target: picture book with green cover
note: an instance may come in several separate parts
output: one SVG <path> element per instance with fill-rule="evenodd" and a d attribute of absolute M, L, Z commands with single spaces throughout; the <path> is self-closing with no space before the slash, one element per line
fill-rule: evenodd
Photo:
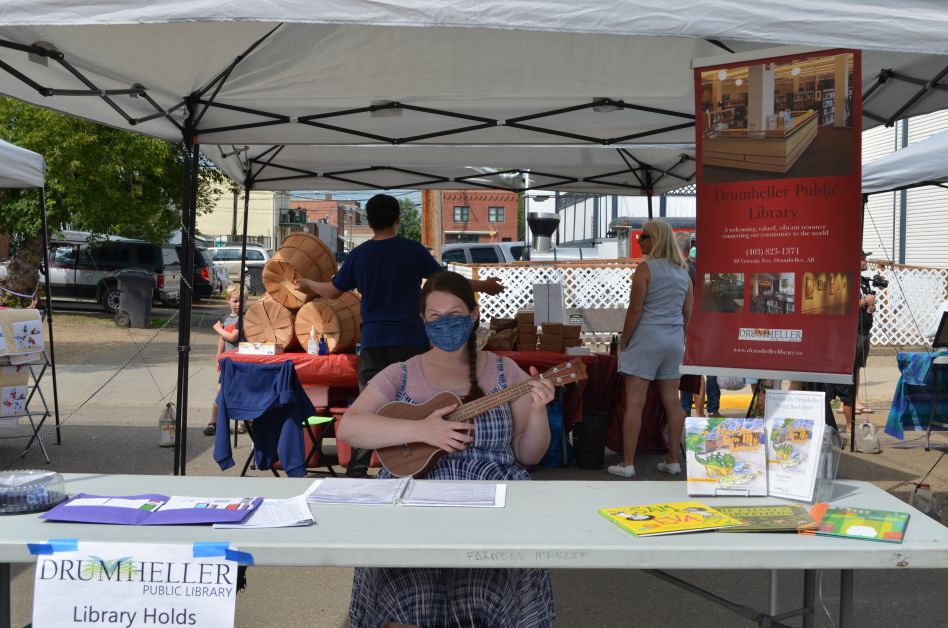
<path fill-rule="evenodd" d="M 809 513 L 808 509 L 803 505 L 782 505 L 750 506 L 717 506 L 716 509 L 727 515 L 745 522 L 743 526 L 737 527 L 722 528 L 720 532 L 796 532 L 806 530 L 813 530 L 817 527 L 817 523 Z"/>
<path fill-rule="evenodd" d="M 686 501 L 599 509 L 599 514 L 624 530 L 636 536 L 647 536 L 711 530 L 742 525 L 742 521 L 731 517 L 698 501 Z"/>
<path fill-rule="evenodd" d="M 689 496 L 709 495 L 714 496 L 732 495 L 753 496 L 767 496 L 767 463 L 764 424 L 763 418 L 723 418 L 687 417 L 685 425 L 685 446 L 687 461 L 687 484 Z"/>
<path fill-rule="evenodd" d="M 845 507 L 831 507 L 821 508 L 819 504 L 810 511 L 819 521 L 815 533 L 819 535 L 833 536 L 896 543 L 902 543 L 910 514 L 903 512 Z"/>

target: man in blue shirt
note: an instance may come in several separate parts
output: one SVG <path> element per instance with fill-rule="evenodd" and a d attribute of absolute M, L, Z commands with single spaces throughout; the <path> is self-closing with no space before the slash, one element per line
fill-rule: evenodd
<path fill-rule="evenodd" d="M 429 344 L 420 312 L 421 282 L 443 269 L 422 244 L 397 235 L 400 216 L 399 202 L 390 195 L 378 194 L 366 203 L 366 213 L 373 237 L 352 250 L 339 270 L 330 282 L 317 282 L 303 278 L 297 281 L 297 288 L 310 296 L 336 298 L 346 291 L 357 288 L 361 296 L 361 314 L 359 366 L 360 390 L 375 375 L 390 364 L 403 361 L 428 350 Z M 371 450 L 354 449 L 347 471 L 347 477 L 365 477 L 371 456 Z M 494 277 L 481 281 L 471 280 L 473 290 L 493 295 L 501 292 L 504 288 Z"/>

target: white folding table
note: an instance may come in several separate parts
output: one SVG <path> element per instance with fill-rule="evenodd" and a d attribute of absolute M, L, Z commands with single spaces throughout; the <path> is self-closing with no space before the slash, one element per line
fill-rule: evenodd
<path fill-rule="evenodd" d="M 839 626 L 853 626 L 853 569 L 948 568 L 948 529 L 868 482 L 837 481 L 832 504 L 911 512 L 911 517 L 904 542 L 900 544 L 789 534 L 723 534 L 711 532 L 635 538 L 597 515 L 598 508 L 686 500 L 685 482 L 536 481 L 509 483 L 505 509 L 438 508 L 320 504 L 312 506 L 318 525 L 306 528 L 239 530 L 215 530 L 208 526 L 156 526 L 144 527 L 51 523 L 32 515 L 6 516 L 0 520 L 0 627 L 10 625 L 10 563 L 34 563 L 26 543 L 61 538 L 106 542 L 187 543 L 202 541 L 228 541 L 235 547 L 253 555 L 255 565 L 282 566 L 367 566 L 591 569 L 596 568 L 647 570 L 761 624 L 780 626 L 783 618 L 803 615 L 803 626 L 813 626 L 817 570 L 841 571 Z M 155 493 L 170 495 L 288 497 L 303 492 L 312 480 L 294 479 L 71 474 L 66 476 L 68 494 L 80 492 L 108 495 Z M 773 617 L 717 597 L 658 570 L 674 569 L 770 570 L 780 568 L 804 571 L 804 607 Z M 709 505 L 752 505 L 784 503 L 774 498 L 703 498 Z"/>

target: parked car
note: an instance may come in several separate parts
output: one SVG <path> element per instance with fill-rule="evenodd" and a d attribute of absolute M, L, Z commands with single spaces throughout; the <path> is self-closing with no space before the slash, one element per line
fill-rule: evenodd
<path fill-rule="evenodd" d="M 236 284 L 240 279 L 241 244 L 235 244 L 209 248 L 213 262 L 222 264 L 226 267 L 230 280 Z M 246 248 L 246 267 L 263 267 L 274 253 L 270 250 L 260 245 L 247 243 Z M 245 278 L 245 285 L 249 288 L 251 284 L 249 274 Z"/>
<path fill-rule="evenodd" d="M 213 263 L 207 250 L 201 247 L 196 247 L 195 250 L 192 289 L 192 300 L 196 301 L 209 298 L 221 293 L 220 283 L 213 271 Z M 180 262 L 183 258 L 180 245 L 174 245 Z"/>
<path fill-rule="evenodd" d="M 152 271 L 156 273 L 155 299 L 168 306 L 177 303 L 180 288 L 181 266 L 174 245 L 157 245 L 147 241 L 110 236 L 101 240 L 89 241 L 89 232 L 65 231 L 60 237 L 50 242 L 50 294 L 55 299 L 96 300 L 107 312 L 116 313 L 119 307 L 119 294 L 116 275 L 118 271 L 127 268 L 140 268 Z"/>
<path fill-rule="evenodd" d="M 511 263 L 515 261 L 530 261 L 530 248 L 523 242 L 500 242 L 498 243 L 469 243 L 447 244 L 442 247 L 441 256 L 443 264 L 453 263 L 476 264 L 498 264 Z"/>

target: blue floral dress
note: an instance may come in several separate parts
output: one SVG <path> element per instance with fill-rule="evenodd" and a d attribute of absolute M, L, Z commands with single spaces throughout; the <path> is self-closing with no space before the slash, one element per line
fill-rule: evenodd
<path fill-rule="evenodd" d="M 360 568 L 355 569 L 349 614 L 352 628 L 377 628 L 388 622 L 417 625 L 422 627 L 463 626 L 485 626 L 506 628 L 551 627 L 554 620 L 554 604 L 549 571 L 542 569 Z M 465 450 L 442 457 L 425 478 L 433 480 L 478 480 L 501 481 L 530 480 L 529 474 L 516 460 L 512 451 L 513 419 L 509 402 L 478 416 L 474 443 Z M 407 393 L 408 371 L 406 364 L 401 363 L 401 384 L 395 400 L 416 404 Z M 502 359 L 497 357 L 498 385 L 491 393 L 507 388 Z M 378 475 L 383 478 L 392 476 L 384 469 Z"/>

